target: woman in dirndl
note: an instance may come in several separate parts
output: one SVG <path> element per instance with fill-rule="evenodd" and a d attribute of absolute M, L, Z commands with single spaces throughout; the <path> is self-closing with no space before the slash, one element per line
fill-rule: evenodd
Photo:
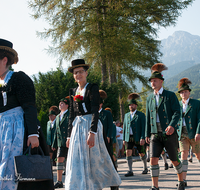
<path fill-rule="evenodd" d="M 13 44 L 6 40 L 0 38 L 0 190 L 16 190 L 18 183 L 15 182 L 14 157 L 17 156 L 22 155 L 23 151 L 24 137 L 25 132 L 27 132 L 28 139 L 27 140 L 27 146 L 31 145 L 32 148 L 40 146 L 39 145 L 37 130 L 37 111 L 35 105 L 35 93 L 34 86 L 32 81 L 25 73 L 21 72 L 14 72 L 9 69 L 12 64 L 18 62 L 18 56 L 17 52 L 13 48 Z M 27 128 L 24 128 L 24 124 L 26 124 Z"/>
<path fill-rule="evenodd" d="M 66 168 L 65 189 L 68 190 L 72 190 L 76 189 L 81 190 L 99 190 L 105 187 L 116 186 L 120 185 L 121 181 L 120 177 L 116 171 L 109 155 L 106 148 L 103 138 L 103 133 L 102 125 L 99 119 L 99 112 L 98 114 L 100 100 L 99 91 L 98 85 L 88 83 L 86 78 L 88 74 L 87 72 L 89 65 L 84 63 L 86 62 L 82 59 L 77 59 L 72 61 L 72 66 L 67 70 L 73 74 L 74 78 L 78 84 L 78 88 L 70 89 L 70 112 L 68 130 L 68 138 L 66 144 L 69 149 Z"/>

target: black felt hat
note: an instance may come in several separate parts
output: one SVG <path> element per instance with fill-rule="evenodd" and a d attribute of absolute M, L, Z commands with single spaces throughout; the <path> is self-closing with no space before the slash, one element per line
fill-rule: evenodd
<path fill-rule="evenodd" d="M 156 78 L 160 79 L 164 81 L 164 80 L 163 76 L 161 72 L 164 70 L 165 70 L 169 69 L 162 63 L 157 63 L 151 67 L 151 69 L 152 73 L 150 79 L 149 77 L 149 81 L 151 81 L 151 79 Z"/>
<path fill-rule="evenodd" d="M 8 51 L 9 52 L 13 54 L 14 58 L 14 63 L 15 65 L 18 61 L 18 56 L 17 52 L 13 49 L 13 44 L 9 41 L 2 39 L 0 39 L 0 50 Z"/>
<path fill-rule="evenodd" d="M 73 73 L 73 69 L 80 67 L 84 67 L 86 71 L 87 70 L 89 69 L 89 64 L 85 64 L 85 63 L 84 59 L 77 59 L 75 60 L 74 60 L 71 62 L 72 66 L 68 68 L 68 71 L 71 73 Z"/>
<path fill-rule="evenodd" d="M 184 90 L 188 90 L 191 91 L 190 87 L 188 86 L 193 83 L 187 78 L 183 78 L 181 79 L 180 80 L 178 84 L 178 93 L 179 93 Z"/>

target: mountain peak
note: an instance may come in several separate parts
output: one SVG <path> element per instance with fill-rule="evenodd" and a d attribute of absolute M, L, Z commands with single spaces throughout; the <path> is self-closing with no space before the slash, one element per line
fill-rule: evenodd
<path fill-rule="evenodd" d="M 173 35 L 168 37 L 167 39 L 161 40 L 161 47 L 160 49 L 163 54 L 162 61 L 162 62 L 168 66 L 172 65 L 179 62 L 191 60 L 197 62 L 199 62 L 200 60 L 200 53 L 199 55 L 200 49 L 200 36 L 190 34 L 189 32 L 183 31 L 177 31 L 173 33 Z"/>

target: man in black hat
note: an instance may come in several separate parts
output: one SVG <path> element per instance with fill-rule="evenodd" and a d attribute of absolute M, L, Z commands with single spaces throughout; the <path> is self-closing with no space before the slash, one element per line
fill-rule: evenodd
<path fill-rule="evenodd" d="M 138 103 L 137 104 L 136 98 L 139 98 L 139 94 L 135 93 L 131 93 L 128 97 L 129 102 L 129 108 L 130 112 L 126 113 L 124 118 L 123 129 L 123 140 L 124 146 L 126 142 L 126 149 L 127 147 L 126 153 L 126 157 L 129 169 L 129 170 L 125 175 L 125 177 L 133 176 L 134 175 L 132 169 L 132 150 L 134 146 L 136 146 L 139 153 L 140 157 L 144 164 L 144 170 L 141 174 L 146 174 L 148 173 L 147 164 L 146 152 L 145 141 L 145 114 L 139 111 L 137 111 L 137 107 Z"/>
<path fill-rule="evenodd" d="M 177 132 L 179 136 L 179 146 L 181 154 L 181 158 L 183 167 L 183 177 L 185 184 L 186 187 L 187 185 L 186 178 L 188 167 L 188 161 L 187 159 L 190 147 L 191 146 L 193 152 L 197 158 L 200 163 L 200 101 L 198 100 L 192 99 L 188 96 L 190 96 L 190 92 L 191 90 L 189 86 L 192 82 L 187 78 L 183 78 L 179 81 L 178 86 L 178 94 L 179 92 L 182 100 L 179 102 L 181 107 L 181 113 L 180 118 L 178 124 Z"/>
<path fill-rule="evenodd" d="M 57 181 L 55 185 L 53 186 L 56 188 L 61 188 L 63 187 L 62 178 L 62 173 L 65 167 L 64 164 L 66 163 L 64 162 L 67 155 L 68 149 L 66 146 L 67 135 L 68 129 L 69 111 L 68 112 L 69 102 L 69 97 L 64 97 L 66 98 L 61 99 L 59 105 L 60 113 L 61 114 L 57 115 L 55 123 L 55 134 L 53 143 L 52 148 L 54 151 L 57 147 L 58 148 L 57 153 Z"/>
<path fill-rule="evenodd" d="M 178 138 L 176 130 L 177 126 L 180 116 L 180 108 L 178 100 L 176 96 L 173 92 L 165 90 L 162 86 L 164 79 L 161 73 L 162 71 L 168 69 L 163 63 L 158 63 L 151 67 L 152 74 L 149 80 L 154 91 L 151 95 L 148 96 L 146 104 L 146 131 L 145 129 L 146 142 L 150 144 L 150 168 L 152 180 L 152 190 L 158 190 L 159 167 L 158 163 L 160 155 L 164 147 L 168 154 L 170 159 L 172 162 L 177 173 L 179 182 L 178 186 L 178 190 L 184 190 L 185 188 L 183 180 L 182 169 L 182 165 L 178 157 L 177 148 L 178 150 Z"/>

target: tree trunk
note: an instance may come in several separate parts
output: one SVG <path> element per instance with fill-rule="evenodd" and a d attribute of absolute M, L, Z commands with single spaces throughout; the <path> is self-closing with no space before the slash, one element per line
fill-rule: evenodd
<path fill-rule="evenodd" d="M 124 120 L 125 111 L 124 110 L 124 106 L 122 98 L 122 93 L 120 90 L 119 97 L 120 113 L 120 119 L 122 123 Z"/>

